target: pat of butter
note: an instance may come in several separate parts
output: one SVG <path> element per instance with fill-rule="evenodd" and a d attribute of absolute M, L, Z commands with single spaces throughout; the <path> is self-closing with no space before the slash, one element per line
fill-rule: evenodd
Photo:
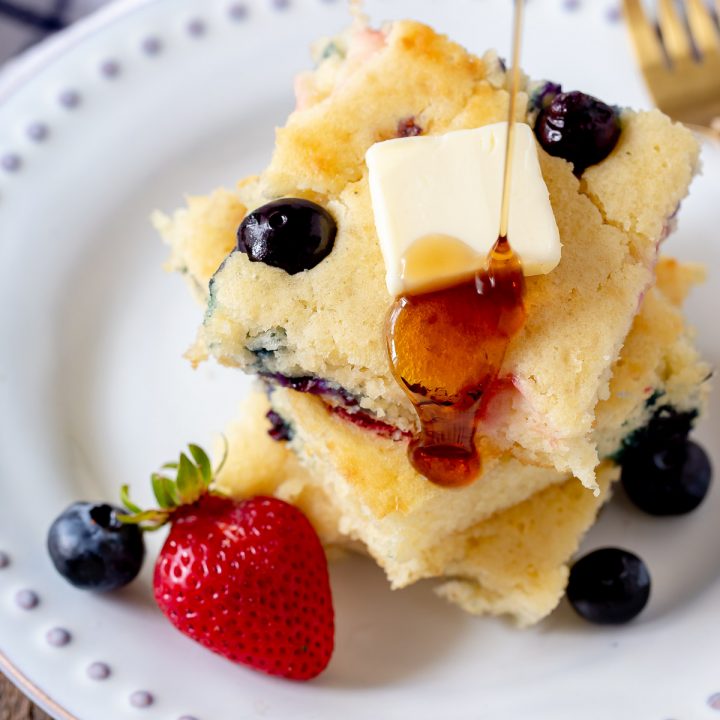
<path fill-rule="evenodd" d="M 377 233 L 386 268 L 386 281 L 389 292 L 394 296 L 446 284 L 452 279 L 466 276 L 485 266 L 488 253 L 498 238 L 507 123 L 502 122 L 475 129 L 455 131 L 443 135 L 400 138 L 377 143 L 368 150 L 366 157 L 369 173 L 369 183 Z M 517 124 L 513 159 L 508 238 L 514 250 L 520 257 L 525 275 L 546 274 L 560 262 L 561 247 L 560 237 L 539 163 L 534 135 L 527 124 Z"/>

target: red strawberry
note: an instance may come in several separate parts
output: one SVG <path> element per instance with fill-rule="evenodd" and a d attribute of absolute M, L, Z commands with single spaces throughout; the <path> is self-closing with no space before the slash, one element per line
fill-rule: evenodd
<path fill-rule="evenodd" d="M 189 446 L 197 465 L 182 454 L 176 483 L 157 474 L 152 479 L 163 510 L 137 514 L 134 521 L 158 524 L 161 514 L 173 524 L 155 565 L 154 594 L 160 609 L 181 632 L 224 657 L 273 675 L 299 680 L 311 679 L 324 670 L 330 660 L 334 643 L 334 616 L 325 555 L 317 534 L 305 516 L 294 507 L 273 497 L 257 497 L 239 502 L 206 492 L 212 478 L 208 458 L 197 446 Z"/>

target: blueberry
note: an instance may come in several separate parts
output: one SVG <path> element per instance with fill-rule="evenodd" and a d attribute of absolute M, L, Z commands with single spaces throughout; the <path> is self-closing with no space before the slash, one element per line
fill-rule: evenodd
<path fill-rule="evenodd" d="M 531 109 L 540 110 L 547 108 L 552 102 L 562 91 L 561 85 L 550 81 L 546 81 L 536 86 L 531 95 L 529 104 Z"/>
<path fill-rule="evenodd" d="M 630 621 L 640 613 L 646 605 L 650 595 L 651 581 L 647 568 L 642 560 L 630 552 L 617 548 L 603 548 L 590 553 L 576 562 L 571 569 L 567 590 L 567 597 L 575 611 L 586 620 L 598 624 L 620 624 Z"/>
<path fill-rule="evenodd" d="M 238 249 L 247 254 L 251 262 L 260 262 L 283 269 L 291 275 L 313 268 L 329 255 L 332 250 L 337 232 L 337 226 L 334 219 L 323 207 L 305 199 L 283 198 L 264 205 L 246 216 L 238 229 Z"/>
<path fill-rule="evenodd" d="M 586 168 L 603 160 L 609 155 L 617 143 L 621 130 L 619 115 L 614 108 L 593 97 L 580 92 L 575 91 L 556 95 L 550 104 L 540 111 L 536 121 L 534 132 L 541 146 L 551 155 L 561 157 L 574 164 L 574 174 L 580 176 Z"/>
<path fill-rule="evenodd" d="M 315 395 L 335 397 L 346 405 L 353 407 L 358 405 L 358 399 L 352 395 L 349 391 L 333 382 L 312 376 L 289 376 L 278 373 L 261 373 L 262 377 L 284 388 L 289 388 L 295 391 Z"/>
<path fill-rule="evenodd" d="M 273 440 L 278 441 L 288 441 L 292 439 L 293 435 L 291 426 L 285 421 L 283 417 L 273 410 L 267 412 L 266 417 L 270 423 L 271 426 L 268 433 Z"/>
<path fill-rule="evenodd" d="M 124 513 L 121 509 L 105 504 L 94 504 L 86 502 L 77 502 L 66 509 L 53 523 L 48 533 L 47 547 L 54 566 L 63 577 L 78 588 L 103 592 L 117 589 L 127 584 L 137 576 L 144 560 L 145 548 L 141 530 L 135 525 L 127 525 L 120 522 L 117 516 Z"/>
<path fill-rule="evenodd" d="M 640 444 L 651 442 L 658 446 L 676 439 L 686 439 L 698 417 L 698 411 L 694 410 L 682 412 L 667 403 L 656 408 L 644 432 L 639 434 L 637 439 Z"/>
<path fill-rule="evenodd" d="M 626 454 L 623 460 L 621 480 L 628 497 L 638 508 L 651 515 L 662 516 L 687 514 L 697 508 L 705 498 L 711 482 L 712 470 L 708 456 L 700 446 L 686 439 L 675 438 L 652 446 L 641 446 Z"/>
<path fill-rule="evenodd" d="M 648 423 L 644 426 L 637 429 L 622 440 L 621 446 L 611 457 L 617 464 L 625 465 L 629 456 L 638 452 L 647 452 L 647 448 L 654 448 L 661 447 L 668 443 L 686 440 L 699 414 L 697 410 L 681 412 L 668 403 L 656 408 Z"/>

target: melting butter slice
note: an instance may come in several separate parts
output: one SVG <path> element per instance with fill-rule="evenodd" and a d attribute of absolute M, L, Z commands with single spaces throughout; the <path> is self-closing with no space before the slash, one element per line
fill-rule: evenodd
<path fill-rule="evenodd" d="M 377 233 L 386 268 L 386 281 L 389 292 L 395 296 L 441 287 L 483 268 L 488 254 L 498 237 L 507 123 L 502 122 L 475 129 L 455 131 L 442 135 L 393 139 L 373 145 L 366 154 L 370 190 Z M 521 259 L 525 275 L 545 274 L 554 269 L 560 261 L 561 248 L 560 237 L 539 163 L 534 135 L 528 124 L 518 124 L 516 128 L 508 235 L 511 245 Z"/>

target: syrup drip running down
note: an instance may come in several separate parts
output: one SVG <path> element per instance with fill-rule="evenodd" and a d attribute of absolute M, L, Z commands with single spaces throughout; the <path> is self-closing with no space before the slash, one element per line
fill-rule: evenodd
<path fill-rule="evenodd" d="M 475 442 L 476 429 L 490 390 L 497 379 L 508 345 L 524 324 L 525 314 L 523 301 L 525 284 L 520 261 L 505 237 L 500 237 L 491 251 L 487 269 L 460 284 L 422 294 L 401 296 L 391 307 L 387 328 L 387 342 L 393 373 L 414 405 L 421 423 L 421 433 L 410 442 L 409 457 L 416 470 L 438 485 L 456 487 L 468 484 L 477 478 L 482 468 L 482 460 Z"/>
<path fill-rule="evenodd" d="M 421 424 L 421 432 L 410 442 L 408 454 L 415 469 L 436 484 L 447 487 L 460 487 L 473 482 L 482 471 L 482 459 L 476 443 L 476 429 L 494 384 L 497 380 L 509 343 L 522 327 L 526 317 L 524 303 L 525 282 L 520 258 L 514 253 L 508 240 L 509 206 L 517 97 L 519 85 L 519 58 L 524 0 L 516 0 L 513 33 L 513 59 L 499 237 L 488 256 L 485 270 L 476 273 L 473 278 L 451 286 L 398 298 L 390 309 L 386 330 L 387 346 L 393 374 L 413 403 Z M 422 272 L 432 265 L 433 248 L 439 264 L 445 251 L 458 250 L 455 239 L 431 236 L 416 244 L 421 254 L 413 259 Z M 414 264 L 407 257 L 406 269 Z"/>

